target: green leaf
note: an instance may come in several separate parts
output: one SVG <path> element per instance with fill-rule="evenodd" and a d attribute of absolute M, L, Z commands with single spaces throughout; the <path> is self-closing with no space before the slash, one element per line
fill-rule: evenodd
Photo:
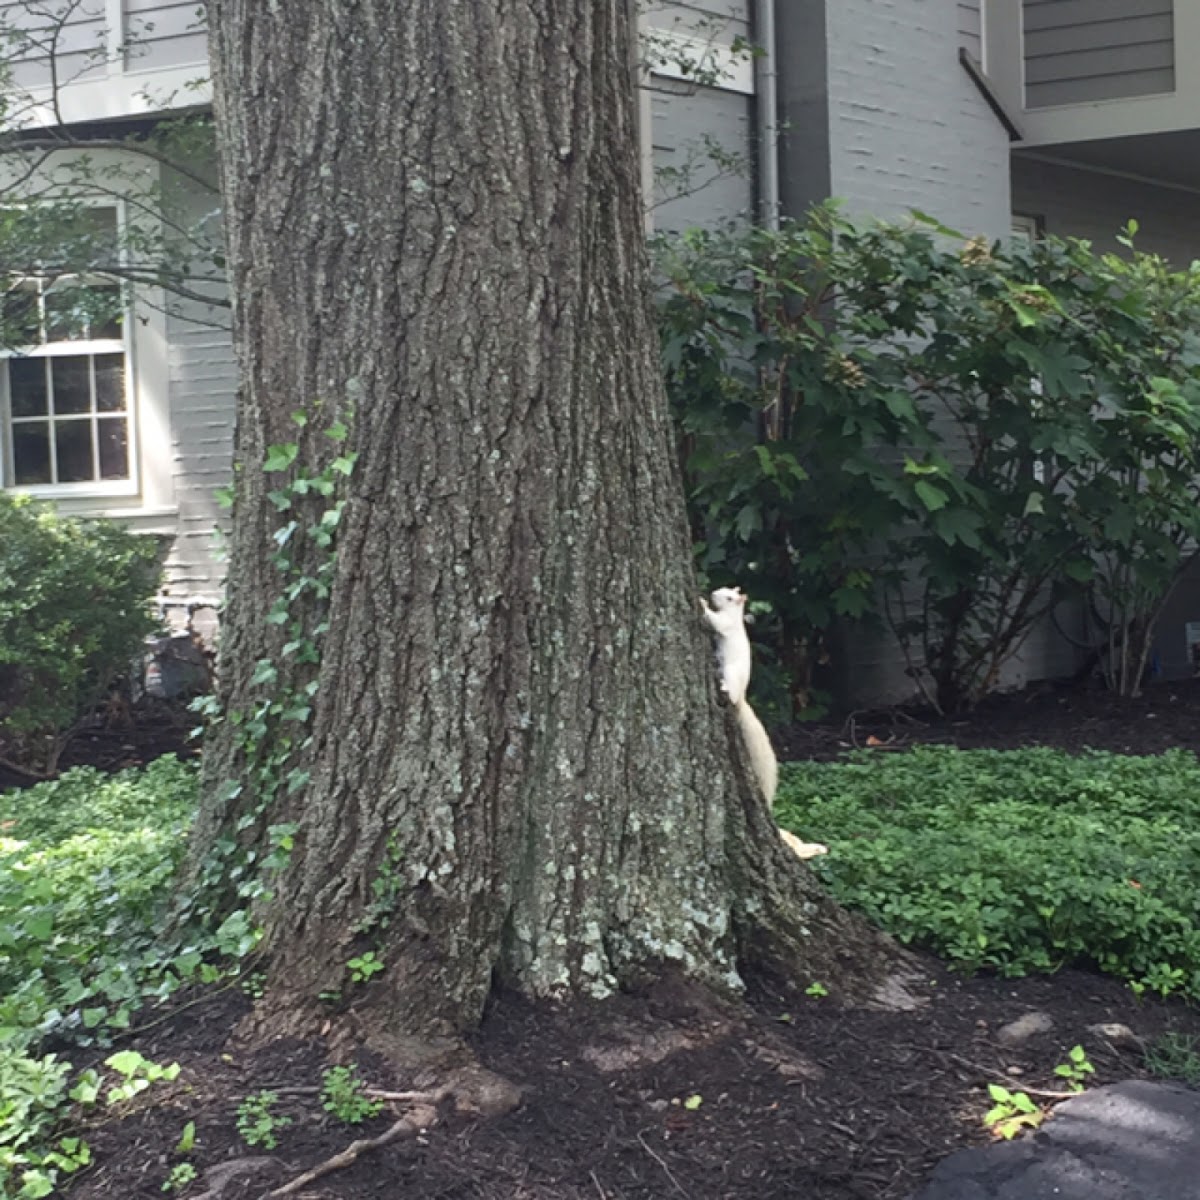
<path fill-rule="evenodd" d="M 933 515 L 932 524 L 937 535 L 946 545 L 963 544 L 975 550 L 981 546 L 979 532 L 985 522 L 980 515 L 962 507 L 958 508 L 945 508 Z"/>
<path fill-rule="evenodd" d="M 52 1194 L 54 1186 L 50 1176 L 44 1171 L 34 1169 L 26 1171 L 22 1174 L 22 1186 L 20 1194 L 20 1200 L 39 1200 Z"/>
<path fill-rule="evenodd" d="M 914 491 L 928 511 L 934 512 L 946 506 L 950 499 L 942 489 L 923 479 L 917 481 L 914 485 Z"/>
<path fill-rule="evenodd" d="M 195 1143 L 196 1126 L 194 1121 L 189 1120 L 185 1125 L 180 1138 L 175 1148 L 176 1154 L 187 1154 L 191 1153 Z"/>
<path fill-rule="evenodd" d="M 296 442 L 269 446 L 263 468 L 266 472 L 276 472 L 288 469 L 295 462 L 300 448 Z"/>
<path fill-rule="evenodd" d="M 147 1061 L 139 1052 L 131 1050 L 116 1052 L 105 1060 L 105 1065 L 127 1078 L 131 1077 L 145 1065 Z"/>
<path fill-rule="evenodd" d="M 737 517 L 735 527 L 739 539 L 744 542 L 749 541 L 762 527 L 762 513 L 756 505 L 748 504 L 741 508 Z"/>
<path fill-rule="evenodd" d="M 941 469 L 938 465 L 930 463 L 919 463 L 910 457 L 906 456 L 904 460 L 904 473 L 907 475 L 936 475 L 941 473 Z"/>

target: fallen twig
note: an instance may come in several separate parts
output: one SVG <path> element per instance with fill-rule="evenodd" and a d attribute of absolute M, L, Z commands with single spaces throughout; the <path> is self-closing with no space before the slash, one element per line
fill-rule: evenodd
<path fill-rule="evenodd" d="M 419 1105 L 392 1125 L 388 1130 L 374 1138 L 356 1140 L 345 1149 L 327 1159 L 283 1185 L 265 1194 L 262 1200 L 269 1200 L 292 1195 L 324 1176 L 353 1164 L 364 1154 L 384 1147 L 403 1138 L 417 1135 L 435 1124 L 438 1114 L 436 1106 L 431 1103 Z M 432 1093 L 440 1098 L 448 1093 Z"/>
<path fill-rule="evenodd" d="M 1026 1084 L 1017 1077 L 1005 1075 L 1007 1084 L 1012 1090 L 1024 1092 L 1031 1096 L 1046 1099 L 1062 1100 L 1074 1098 L 1083 1093 L 1079 1091 L 1053 1091 L 1039 1088 Z M 1001 1072 L 986 1067 L 948 1051 L 941 1051 L 944 1056 L 994 1081 Z"/>
<path fill-rule="evenodd" d="M 453 1093 L 450 1088 L 433 1091 L 392 1091 L 366 1086 L 361 1089 L 361 1094 L 371 1099 L 392 1102 L 421 1104 L 435 1106 Z M 291 1085 L 266 1083 L 262 1089 L 280 1096 L 309 1096 L 318 1094 L 324 1089 L 316 1085 Z"/>
<path fill-rule="evenodd" d="M 639 1132 L 637 1136 L 637 1140 L 651 1157 L 661 1166 L 669 1180 L 680 1193 L 686 1197 L 688 1193 L 680 1184 L 663 1158 L 654 1151 Z"/>
<path fill-rule="evenodd" d="M 0 767 L 18 775 L 36 782 L 44 782 L 49 780 L 52 776 L 23 767 L 8 759 L 0 757 Z"/>

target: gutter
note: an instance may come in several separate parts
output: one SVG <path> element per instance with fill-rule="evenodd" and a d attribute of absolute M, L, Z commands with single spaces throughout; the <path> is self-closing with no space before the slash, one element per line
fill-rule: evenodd
<path fill-rule="evenodd" d="M 973 81 L 986 102 L 1005 129 L 1011 142 L 1023 141 L 1023 134 L 1015 119 L 1011 116 L 1000 99 L 994 86 L 979 63 L 965 47 L 959 47 L 959 61 Z"/>

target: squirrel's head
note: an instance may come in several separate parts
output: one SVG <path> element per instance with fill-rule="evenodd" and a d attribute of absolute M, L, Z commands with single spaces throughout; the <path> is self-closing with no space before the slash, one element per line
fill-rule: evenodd
<path fill-rule="evenodd" d="M 719 588 L 711 593 L 711 605 L 714 610 L 721 611 L 736 607 L 744 608 L 747 598 L 746 594 L 736 587 Z"/>

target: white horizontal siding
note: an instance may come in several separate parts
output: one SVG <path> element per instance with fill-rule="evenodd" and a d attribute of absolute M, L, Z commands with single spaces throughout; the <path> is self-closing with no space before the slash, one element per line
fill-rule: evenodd
<path fill-rule="evenodd" d="M 735 35 L 748 36 L 750 29 L 750 0 L 653 0 L 641 8 L 641 16 L 645 23 L 656 28 L 686 30 L 697 36 L 710 35 L 728 43 Z"/>
<path fill-rule="evenodd" d="M 959 45 L 967 50 L 977 62 L 983 62 L 982 40 L 981 0 L 958 0 L 957 10 Z"/>
<path fill-rule="evenodd" d="M 216 502 L 216 491 L 231 481 L 237 376 L 229 333 L 175 316 L 168 321 L 171 429 L 174 488 L 178 514 L 178 531 L 166 563 L 168 592 L 177 598 L 216 592 L 223 578 L 223 566 L 214 559 L 213 529 L 224 524 L 226 515 Z"/>
<path fill-rule="evenodd" d="M 124 0 L 124 30 L 126 70 L 132 72 L 195 64 L 201 74 L 207 66 L 207 33 L 204 9 L 194 0 Z"/>
<path fill-rule="evenodd" d="M 1175 57 L 1172 0 L 1023 0 L 1026 107 L 1036 108 L 1172 92 L 1175 86 Z"/>
<path fill-rule="evenodd" d="M 106 48 L 105 0 L 4 0 L 0 5 L 0 36 L 3 40 L 3 57 L 11 72 L 11 84 L 18 89 L 49 87 L 56 77 L 59 86 L 103 72 Z"/>

